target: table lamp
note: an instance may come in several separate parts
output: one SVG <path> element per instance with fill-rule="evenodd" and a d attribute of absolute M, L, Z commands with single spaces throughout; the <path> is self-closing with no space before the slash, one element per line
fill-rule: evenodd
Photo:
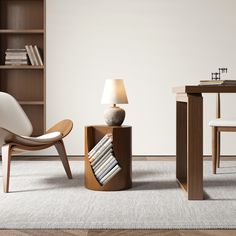
<path fill-rule="evenodd" d="M 105 83 L 102 97 L 101 102 L 103 104 L 109 104 L 112 106 L 105 110 L 104 114 L 104 118 L 107 125 L 112 126 L 121 126 L 124 120 L 125 116 L 125 110 L 115 105 L 118 104 L 128 104 L 128 101 L 125 89 L 124 83 L 122 79 L 107 79 Z"/>

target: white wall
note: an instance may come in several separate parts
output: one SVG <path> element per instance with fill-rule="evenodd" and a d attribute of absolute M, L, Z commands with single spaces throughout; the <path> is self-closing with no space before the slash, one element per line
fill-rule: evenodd
<path fill-rule="evenodd" d="M 175 154 L 175 96 L 172 92 L 172 86 L 187 84 L 198 84 L 200 79 L 210 79 L 210 73 L 216 71 L 221 65 L 229 68 L 228 79 L 236 79 L 236 0 L 47 0 L 47 127 L 66 116 L 74 121 L 74 129 L 72 133 L 66 140 L 67 149 L 69 154 L 83 154 L 84 125 L 103 123 L 103 112 L 106 106 L 100 104 L 100 100 L 104 82 L 108 78 L 124 78 L 129 99 L 129 104 L 124 106 L 127 114 L 125 124 L 133 125 L 133 154 L 157 154 L 162 155 Z M 215 114 L 215 95 L 204 95 L 204 149 L 205 155 L 211 153 L 211 141 L 210 130 L 207 124 L 209 119 L 214 118 Z M 236 115 L 236 110 L 235 106 L 236 96 L 232 95 L 223 95 L 223 115 Z M 229 154 L 236 153 L 235 143 L 236 135 L 227 133 L 223 138 L 223 154 Z"/>

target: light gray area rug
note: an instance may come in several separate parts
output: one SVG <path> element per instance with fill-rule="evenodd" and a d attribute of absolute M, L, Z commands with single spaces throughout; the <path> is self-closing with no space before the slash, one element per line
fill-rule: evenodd
<path fill-rule="evenodd" d="M 59 229 L 63 228 L 84 229 L 191 229 L 199 228 L 206 229 L 236 229 L 236 162 L 228 161 L 222 162 L 222 167 L 217 175 L 211 175 L 211 161 L 206 161 L 204 165 L 204 179 L 205 201 L 188 201 L 178 186 L 175 179 L 175 161 L 133 161 L 133 188 L 125 191 L 109 192 L 98 192 L 85 189 L 83 183 L 83 175 L 84 169 L 82 161 L 71 161 L 72 172 L 74 176 L 74 180 L 67 180 L 60 161 L 12 161 L 12 173 L 9 194 L 5 194 L 0 191 L 0 229 L 26 229 L 30 228 L 47 229 Z M 2 189 L 2 182 L 0 188 Z"/>

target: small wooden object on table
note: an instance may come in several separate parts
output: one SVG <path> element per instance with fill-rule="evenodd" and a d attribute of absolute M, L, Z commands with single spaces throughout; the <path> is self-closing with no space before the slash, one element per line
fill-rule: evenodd
<path fill-rule="evenodd" d="M 132 184 L 132 127 L 128 126 L 104 126 L 89 126 L 85 127 L 85 187 L 92 190 L 105 191 L 113 191 L 122 190 L 126 189 L 131 188 Z M 101 185 L 95 176 L 92 168 L 89 161 L 88 154 L 91 149 L 108 133 L 111 133 L 113 136 L 113 150 L 115 158 L 116 158 L 121 169 L 112 179 L 105 184 Z"/>

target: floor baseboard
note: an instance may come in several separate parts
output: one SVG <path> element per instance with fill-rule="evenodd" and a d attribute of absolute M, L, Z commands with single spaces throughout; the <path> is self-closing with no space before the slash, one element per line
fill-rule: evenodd
<path fill-rule="evenodd" d="M 133 157 L 133 161 L 175 161 L 176 159 L 176 157 L 172 155 L 134 155 Z M 30 160 L 45 161 L 45 160 L 49 161 L 51 160 L 52 161 L 59 160 L 58 156 L 54 155 L 46 156 L 42 156 L 36 155 L 38 156 L 15 156 L 11 159 L 16 160 Z M 68 158 L 70 160 L 84 161 L 84 156 L 80 155 L 76 156 L 72 155 L 69 155 Z M 236 160 L 236 156 L 225 155 L 221 155 L 221 160 L 228 161 Z M 211 160 L 211 156 L 207 155 L 204 155 L 204 160 L 212 161 Z M 1 161 L 1 156 L 0 159 Z"/>

